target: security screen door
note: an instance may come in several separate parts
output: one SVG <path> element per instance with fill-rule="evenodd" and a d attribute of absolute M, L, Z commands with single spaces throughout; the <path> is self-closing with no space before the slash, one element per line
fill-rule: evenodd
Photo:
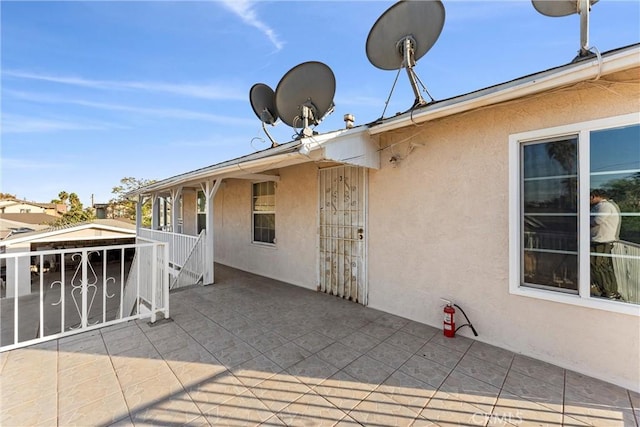
<path fill-rule="evenodd" d="M 319 174 L 319 290 L 326 293 L 354 301 L 364 305 L 367 303 L 366 268 L 366 202 L 367 172 L 365 168 L 345 166 L 320 169 Z"/>

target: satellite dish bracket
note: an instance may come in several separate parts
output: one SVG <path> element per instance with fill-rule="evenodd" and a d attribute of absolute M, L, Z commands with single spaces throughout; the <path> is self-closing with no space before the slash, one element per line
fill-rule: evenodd
<path fill-rule="evenodd" d="M 269 109 L 265 107 L 262 111 L 261 114 L 261 120 L 263 123 L 268 123 L 274 126 L 276 121 L 277 121 L 277 118 L 273 116 L 273 115 Z"/>
<path fill-rule="evenodd" d="M 419 89 L 417 76 L 413 68 L 416 64 L 415 57 L 415 52 L 416 40 L 410 35 L 409 35 L 398 41 L 396 45 L 403 58 L 402 67 L 406 69 L 410 84 L 415 96 L 415 100 L 412 108 L 427 104 L 422 95 Z"/>
<path fill-rule="evenodd" d="M 273 148 L 279 145 L 272 137 L 267 130 L 265 125 L 267 124 L 263 121 L 262 124 L 262 128 L 264 132 L 267 136 L 271 142 L 271 148 Z M 274 126 L 274 124 L 271 125 Z"/>
<path fill-rule="evenodd" d="M 593 53 L 589 51 L 589 17 L 590 13 L 591 5 L 589 0 L 579 0 L 577 4 L 578 12 L 580 16 L 580 40 L 581 44 L 579 53 L 579 57 L 583 58 L 589 56 L 593 55 Z"/>
<path fill-rule="evenodd" d="M 316 117 L 317 109 L 313 103 L 309 100 L 308 100 L 300 106 L 302 114 L 303 128 L 301 134 L 308 137 L 313 135 L 313 130 L 309 127 L 311 123 L 312 124 L 317 125 Z"/>

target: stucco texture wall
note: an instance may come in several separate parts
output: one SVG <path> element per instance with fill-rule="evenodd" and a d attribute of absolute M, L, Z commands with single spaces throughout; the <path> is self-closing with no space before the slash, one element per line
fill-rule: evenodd
<path fill-rule="evenodd" d="M 313 164 L 304 164 L 281 169 L 277 172 L 281 179 L 276 184 L 276 246 L 270 246 L 252 243 L 252 225 L 251 196 L 252 182 L 248 180 L 230 179 L 225 181 L 215 196 L 215 261 L 226 265 L 307 288 L 317 289 L 317 202 L 318 198 L 317 177 L 317 166 Z"/>
<path fill-rule="evenodd" d="M 640 319 L 635 316 L 573 306 L 509 294 L 509 206 L 508 139 L 510 134 L 619 115 L 639 111 L 638 69 L 592 83 L 587 83 L 495 107 L 487 108 L 430 122 L 381 135 L 382 169 L 369 173 L 369 306 L 438 327 L 442 326 L 442 297 L 451 299 L 463 307 L 480 333 L 480 340 L 637 390 L 640 386 Z M 393 156 L 402 159 L 394 166 L 388 160 Z M 472 336 L 466 327 L 459 333 Z M 460 315 L 457 322 L 465 322 Z"/>

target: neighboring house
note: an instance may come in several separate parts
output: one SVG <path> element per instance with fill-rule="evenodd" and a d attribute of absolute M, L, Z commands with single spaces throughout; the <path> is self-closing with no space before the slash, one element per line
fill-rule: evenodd
<path fill-rule="evenodd" d="M 42 213 L 0 213 L 0 219 L 8 221 L 12 221 L 24 224 L 28 224 L 27 227 L 35 229 L 39 229 L 43 227 L 33 227 L 36 226 L 44 226 L 49 227 L 59 219 L 59 216 L 55 216 L 51 215 L 41 212 Z"/>
<path fill-rule="evenodd" d="M 50 227 L 47 225 L 43 225 L 35 224 L 8 219 L 5 218 L 5 215 L 0 215 L 0 240 L 3 240 L 11 235 L 24 232 L 39 230 Z"/>
<path fill-rule="evenodd" d="M 391 313 L 438 327 L 442 325 L 444 298 L 463 306 L 480 334 L 476 339 L 640 391 L 640 283 L 640 199 L 629 198 L 622 207 L 622 232 L 611 254 L 602 259 L 613 259 L 620 294 L 605 299 L 590 289 L 597 276 L 590 274 L 590 189 L 626 184 L 632 196 L 640 181 L 640 44 L 603 53 L 600 58 L 575 62 L 453 98 L 432 103 L 397 116 L 366 125 L 303 138 L 276 147 L 162 180 L 131 193 L 141 203 L 151 198 L 154 208 L 152 230 L 160 226 L 160 199 L 174 203 L 171 224 L 182 222 L 182 233 L 193 235 L 206 229 L 207 259 L 204 284 L 214 283 L 213 261 L 304 287 L 336 295 Z M 342 328 L 350 326 L 334 324 L 326 328 Z"/>
<path fill-rule="evenodd" d="M 109 218 L 113 216 L 112 211 L 110 204 L 106 203 L 94 203 L 93 208 L 95 212 L 95 217 L 98 219 L 105 219 Z"/>
<path fill-rule="evenodd" d="M 0 214 L 35 213 L 40 213 L 58 217 L 62 216 L 67 210 L 67 206 L 64 204 L 48 203 L 39 203 L 16 199 L 2 199 L 0 202 Z"/>
<path fill-rule="evenodd" d="M 72 248 L 95 247 L 130 244 L 135 242 L 135 225 L 126 222 L 115 220 L 95 220 L 91 222 L 74 224 L 15 234 L 0 241 L 0 253 L 8 253 L 38 251 Z M 18 296 L 26 295 L 31 292 L 31 281 L 29 271 L 32 269 L 28 258 L 21 258 L 18 262 Z M 7 283 L 7 297 L 12 298 L 15 293 L 15 286 L 11 286 L 14 282 L 14 259 L 9 259 L 6 266 L 1 264 L 3 282 Z M 51 257 L 45 257 L 45 261 L 52 269 L 57 261 L 52 255 Z"/>

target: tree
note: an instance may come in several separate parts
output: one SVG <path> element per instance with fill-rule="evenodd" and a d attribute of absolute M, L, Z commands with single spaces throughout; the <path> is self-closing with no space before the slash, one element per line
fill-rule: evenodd
<path fill-rule="evenodd" d="M 120 180 L 120 185 L 113 187 L 112 193 L 116 196 L 109 201 L 109 206 L 112 218 L 126 218 L 132 220 L 136 220 L 136 201 L 129 199 L 126 195 L 131 192 L 145 186 L 156 182 L 155 180 L 143 179 L 139 179 L 132 177 L 125 177 Z M 151 223 L 151 207 L 149 203 L 145 203 L 142 208 L 142 216 L 141 221 L 142 225 L 149 226 Z"/>
<path fill-rule="evenodd" d="M 62 190 L 59 194 L 59 200 L 53 200 L 52 203 L 63 203 L 67 204 L 68 209 L 61 217 L 51 224 L 57 226 L 65 225 L 89 221 L 93 220 L 95 218 L 91 208 L 83 209 L 83 206 L 77 194 L 75 193 L 68 193 Z"/>
<path fill-rule="evenodd" d="M 58 199 L 52 199 L 51 203 L 59 204 L 63 204 L 67 205 L 68 199 L 69 199 L 69 195 L 66 191 L 62 190 L 58 195 Z"/>
<path fill-rule="evenodd" d="M 18 198 L 13 194 L 7 193 L 1 193 L 0 191 L 0 200 L 5 199 L 14 199 Z"/>

